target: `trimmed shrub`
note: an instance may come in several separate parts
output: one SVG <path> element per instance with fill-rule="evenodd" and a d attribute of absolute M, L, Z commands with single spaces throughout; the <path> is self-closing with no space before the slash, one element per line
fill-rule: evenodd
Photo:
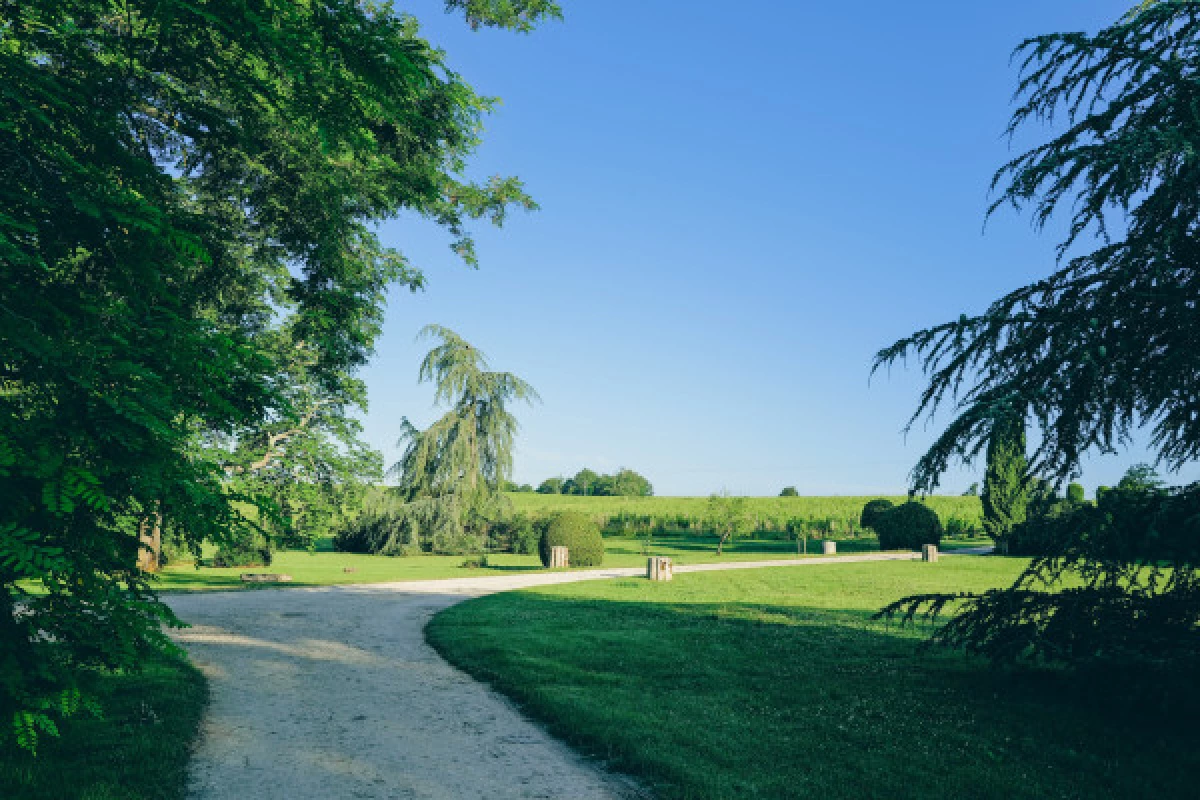
<path fill-rule="evenodd" d="M 884 498 L 879 498 L 868 501 L 864 506 L 860 518 L 860 526 L 864 528 L 875 529 L 875 523 L 881 514 L 893 508 L 894 504 L 891 501 Z"/>
<path fill-rule="evenodd" d="M 222 545 L 213 558 L 212 563 L 213 567 L 250 567 L 269 566 L 272 561 L 272 551 L 270 543 L 263 535 L 255 533 L 248 533 L 236 541 Z"/>
<path fill-rule="evenodd" d="M 877 533 L 881 550 L 915 550 L 926 544 L 940 545 L 943 530 L 941 523 L 936 513 L 926 506 L 918 502 L 911 501 L 885 511 L 874 520 L 874 528 Z"/>
<path fill-rule="evenodd" d="M 604 553 L 604 544 L 598 527 L 587 515 L 576 512 L 563 512 L 554 515 L 548 521 L 541 537 L 539 549 L 541 560 L 545 567 L 550 565 L 552 547 L 565 545 L 569 550 L 569 562 L 571 566 L 597 566 L 602 564 Z"/>

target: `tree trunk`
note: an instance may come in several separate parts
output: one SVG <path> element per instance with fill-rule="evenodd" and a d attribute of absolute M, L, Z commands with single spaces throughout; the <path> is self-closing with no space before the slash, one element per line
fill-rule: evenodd
<path fill-rule="evenodd" d="M 729 534 L 722 534 L 719 539 L 716 555 L 721 556 L 723 551 L 723 546 L 728 538 Z"/>
<path fill-rule="evenodd" d="M 139 549 L 137 565 L 141 571 L 153 573 L 158 572 L 161 567 L 162 521 L 161 512 L 156 511 L 149 519 L 143 519 L 139 524 Z"/>

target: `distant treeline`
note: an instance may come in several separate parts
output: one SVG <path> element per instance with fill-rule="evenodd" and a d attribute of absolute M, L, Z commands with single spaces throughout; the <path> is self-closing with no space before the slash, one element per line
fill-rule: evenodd
<path fill-rule="evenodd" d="M 519 485 L 509 482 L 505 486 L 505 491 L 516 493 L 534 493 L 546 495 L 560 495 L 610 497 L 648 497 L 653 495 L 653 487 L 649 480 L 635 471 L 623 468 L 612 474 L 601 474 L 585 467 L 570 478 L 554 477 L 546 479 L 535 489 L 529 484 Z"/>

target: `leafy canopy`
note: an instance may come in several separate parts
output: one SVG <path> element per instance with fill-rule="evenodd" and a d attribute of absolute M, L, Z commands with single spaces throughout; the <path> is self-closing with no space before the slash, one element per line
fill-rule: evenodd
<path fill-rule="evenodd" d="M 251 459 L 251 444 L 301 423 L 319 397 L 321 424 L 335 427 L 366 395 L 354 374 L 373 351 L 388 285 L 422 286 L 421 271 L 375 236 L 377 222 L 407 211 L 447 228 L 468 264 L 476 261 L 468 226 L 472 218 L 501 223 L 509 207 L 534 207 L 517 179 L 498 177 L 477 184 L 463 176 L 492 101 L 474 93 L 420 34 L 415 19 L 375 2 L 280 3 L 251 0 L 0 0 L 0 487 L 0 718 L 26 748 L 83 704 L 72 677 L 83 667 L 135 667 L 149 649 L 167 647 L 159 622 L 174 620 L 136 564 L 140 532 L 149 520 L 162 520 L 190 542 L 226 540 L 248 525 L 238 500 L 268 507 L 255 488 L 230 477 Z M 556 4 L 534 0 L 470 0 L 447 4 L 473 23 L 521 30 L 558 13 Z M 293 383 L 297 349 L 304 352 L 303 393 Z"/>

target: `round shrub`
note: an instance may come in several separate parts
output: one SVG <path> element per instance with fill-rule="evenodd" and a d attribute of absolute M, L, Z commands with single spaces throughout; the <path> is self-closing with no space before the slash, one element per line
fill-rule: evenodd
<path fill-rule="evenodd" d="M 564 546 L 569 549 L 569 565 L 574 566 L 597 566 L 602 564 L 604 552 L 603 540 L 598 527 L 594 521 L 584 514 L 576 512 L 561 512 L 550 517 L 546 524 L 540 541 L 539 552 L 543 565 L 549 567 L 551 559 L 551 547 Z"/>
<path fill-rule="evenodd" d="M 915 550 L 926 544 L 939 545 L 942 535 L 942 525 L 936 513 L 921 503 L 911 501 L 882 512 L 874 520 L 874 529 L 877 533 L 881 550 Z"/>
<path fill-rule="evenodd" d="M 861 513 L 860 522 L 860 527 L 874 529 L 876 521 L 881 514 L 894 507 L 892 502 L 884 498 L 879 498 L 868 501 L 865 505 Z"/>

